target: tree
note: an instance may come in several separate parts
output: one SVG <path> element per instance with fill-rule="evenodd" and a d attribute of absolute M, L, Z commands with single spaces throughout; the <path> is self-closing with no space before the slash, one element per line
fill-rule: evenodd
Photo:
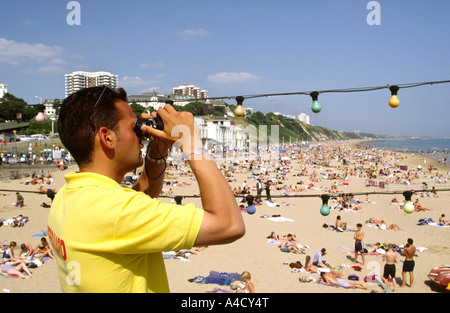
<path fill-rule="evenodd" d="M 35 107 L 31 106 L 25 106 L 22 110 L 22 119 L 23 121 L 27 121 L 34 120 L 34 117 L 38 114 L 38 110 Z"/>
<path fill-rule="evenodd" d="M 49 134 L 52 130 L 52 121 L 49 119 L 45 119 L 43 123 L 40 124 L 36 122 L 37 121 L 33 118 L 34 119 L 30 119 L 28 128 L 24 131 L 24 134 L 28 135 L 37 134 Z M 57 125 L 57 121 L 54 121 L 54 125 Z"/>
<path fill-rule="evenodd" d="M 0 100 L 0 118 L 6 120 L 16 120 L 17 118 L 17 113 L 22 113 L 22 119 L 24 119 L 23 112 L 26 107 L 27 104 L 23 99 L 15 97 L 15 96 L 9 93 L 6 93 Z M 30 112 L 28 111 L 24 113 L 28 114 Z"/>
<path fill-rule="evenodd" d="M 141 114 L 145 112 L 148 113 L 147 109 L 141 105 L 136 103 L 131 103 L 130 106 L 136 116 L 140 116 Z M 148 107 L 152 109 L 153 109 L 154 108 Z M 152 110 L 149 112 L 154 111 Z"/>

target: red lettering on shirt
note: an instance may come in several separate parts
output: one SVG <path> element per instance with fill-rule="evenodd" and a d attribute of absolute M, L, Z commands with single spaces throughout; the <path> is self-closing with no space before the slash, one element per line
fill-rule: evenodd
<path fill-rule="evenodd" d="M 53 231 L 48 225 L 48 236 L 51 244 L 60 257 L 65 261 L 66 261 L 67 257 L 65 245 L 64 240 L 60 239 Z"/>

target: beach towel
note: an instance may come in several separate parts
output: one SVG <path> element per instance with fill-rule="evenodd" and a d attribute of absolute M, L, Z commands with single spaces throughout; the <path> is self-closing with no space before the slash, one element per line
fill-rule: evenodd
<path fill-rule="evenodd" d="M 205 291 L 205 293 L 235 293 L 231 290 L 224 289 L 216 287 L 213 290 L 209 291 Z"/>
<path fill-rule="evenodd" d="M 268 201 L 268 200 L 264 202 L 270 207 L 278 207 L 281 206 L 277 203 L 272 201 Z"/>
<path fill-rule="evenodd" d="M 43 231 L 45 232 L 34 234 L 36 235 L 32 235 L 32 237 L 41 237 L 49 235 L 48 234 L 48 232 L 47 231 Z"/>
<path fill-rule="evenodd" d="M 288 218 L 280 216 L 276 217 L 268 217 L 265 219 L 270 220 L 276 222 L 295 222 L 295 220 L 293 219 Z"/>
<path fill-rule="evenodd" d="M 421 226 L 424 225 L 436 226 L 443 227 L 443 228 L 450 227 L 450 225 L 445 225 L 441 223 L 438 223 L 434 222 L 430 219 L 428 219 L 432 221 L 426 221 L 420 220 L 418 224 L 416 224 Z M 426 220 L 425 218 L 424 220 Z"/>
<path fill-rule="evenodd" d="M 201 276 L 196 276 L 193 280 L 189 280 L 192 282 L 204 284 L 215 284 L 223 286 L 227 286 L 231 284 L 233 282 L 237 280 L 242 281 L 242 278 L 240 274 L 236 273 L 231 273 L 214 271 L 210 271 L 209 276 L 205 277 Z"/>
<path fill-rule="evenodd" d="M 276 244 L 280 245 L 281 241 L 282 240 L 276 240 L 272 238 L 268 238 L 267 243 L 270 244 Z"/>
<path fill-rule="evenodd" d="M 327 230 L 329 230 L 339 232 L 355 232 L 355 231 L 349 228 L 346 228 L 345 230 L 339 227 L 334 227 L 336 226 L 332 225 L 323 224 L 323 226 L 321 226 Z"/>
<path fill-rule="evenodd" d="M 354 248 L 348 247 L 338 247 L 338 249 L 342 249 L 343 251 L 341 252 L 353 255 L 355 253 Z M 385 251 L 381 252 L 379 248 L 376 252 L 369 252 L 371 253 L 365 252 L 362 254 L 366 255 L 380 255 L 385 254 Z"/>
<path fill-rule="evenodd" d="M 0 274 L 0 277 L 7 278 L 16 278 L 20 277 L 18 275 L 6 274 Z"/>
<path fill-rule="evenodd" d="M 327 286 L 336 287 L 348 289 L 355 289 L 355 287 L 347 287 L 336 285 L 334 285 L 328 284 L 320 280 L 318 280 L 317 283 L 323 285 Z"/>
<path fill-rule="evenodd" d="M 180 255 L 175 251 L 169 251 L 167 252 L 162 252 L 163 258 L 164 259 L 178 259 L 178 260 L 190 262 L 187 258 L 182 255 Z"/>
<path fill-rule="evenodd" d="M 242 278 L 240 274 L 238 273 L 231 273 L 214 271 L 210 271 L 209 276 L 210 277 L 219 278 L 223 278 L 227 279 L 236 280 L 242 281 Z"/>
<path fill-rule="evenodd" d="M 433 218 L 424 218 L 419 220 L 417 225 L 426 225 L 432 223 L 434 223 L 432 219 Z"/>

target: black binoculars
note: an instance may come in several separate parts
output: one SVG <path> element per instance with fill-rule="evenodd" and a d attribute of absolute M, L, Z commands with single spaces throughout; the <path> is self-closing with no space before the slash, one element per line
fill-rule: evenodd
<path fill-rule="evenodd" d="M 145 135 L 141 130 L 141 127 L 145 125 L 145 126 L 149 126 L 153 128 L 158 130 L 162 130 L 164 129 L 164 125 L 162 120 L 158 114 L 155 118 L 143 119 L 138 119 L 134 128 L 134 131 L 138 137 Z M 166 100 L 165 104 L 173 104 L 173 100 Z"/>

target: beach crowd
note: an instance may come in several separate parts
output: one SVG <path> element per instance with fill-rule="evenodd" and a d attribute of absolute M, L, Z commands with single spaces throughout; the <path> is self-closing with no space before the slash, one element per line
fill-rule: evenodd
<path fill-rule="evenodd" d="M 298 143 L 266 148 L 250 156 L 248 150 L 229 150 L 225 159 L 217 155 L 216 164 L 227 180 L 241 209 L 242 214 L 256 218 L 260 209 L 270 209 L 295 207 L 294 200 L 304 197 L 319 198 L 323 194 L 329 194 L 328 207 L 335 217 L 326 220 L 312 219 L 311 223 L 319 224 L 322 229 L 331 233 L 351 233 L 353 244 L 345 243 L 346 247 L 339 247 L 346 257 L 337 264 L 331 261 L 339 260 L 338 254 L 328 257 L 330 247 L 315 247 L 316 251 L 309 250 L 309 246 L 301 241 L 301 229 L 297 234 L 268 231 L 268 236 L 261 239 L 278 247 L 280 253 L 293 255 L 298 261 L 286 262 L 283 266 L 289 265 L 290 271 L 299 275 L 298 282 L 302 286 L 314 282 L 322 285 L 365 291 L 386 291 L 391 292 L 410 288 L 416 284 L 415 262 L 419 248 L 409 234 L 397 242 L 367 242 L 367 233 L 375 229 L 396 232 L 404 231 L 405 226 L 391 220 L 391 216 L 372 216 L 357 222 L 353 215 L 350 222 L 345 214 L 366 212 L 375 203 L 372 199 L 376 192 L 392 192 L 384 206 L 394 208 L 393 214 L 404 214 L 402 209 L 405 203 L 400 191 L 413 189 L 414 211 L 432 216 L 438 225 L 446 227 L 450 224 L 442 207 L 426 207 L 420 203 L 422 199 L 436 199 L 441 195 L 436 189 L 447 186 L 449 171 L 439 170 L 424 159 L 418 167 L 407 162 L 407 154 L 339 142 L 314 144 Z M 19 243 L 13 238 L 2 238 L 0 274 L 11 277 L 30 278 L 34 275 L 31 270 L 54 258 L 52 247 L 47 242 L 46 231 L 41 232 L 33 245 L 28 242 Z M 195 178 L 183 156 L 175 156 L 167 165 L 166 178 L 160 198 L 174 202 L 177 195 L 177 203 L 190 202 L 189 198 L 197 196 L 197 191 L 189 187 Z M 48 188 L 54 195 L 61 186 L 55 185 L 50 172 L 28 177 L 25 184 L 38 185 L 41 193 L 48 195 Z M 225 292 L 258 292 L 258 280 L 252 280 L 255 276 L 251 269 L 241 268 L 242 287 L 218 290 Z M 27 228 L 30 218 L 21 214 L 5 216 L 9 210 L 3 210 L 0 216 L 0 231 L 6 227 Z M 365 272 L 361 278 L 358 274 L 368 264 L 367 257 L 377 257 L 384 267 L 377 273 Z M 16 193 L 17 201 L 14 207 L 19 208 L 27 204 L 27 195 Z M 135 180 L 142 170 L 138 169 L 123 179 L 124 186 Z M 281 214 L 264 214 L 263 218 L 281 218 Z M 196 258 L 207 258 L 209 251 L 201 251 Z M 358 186 L 353 182 L 356 177 L 362 183 Z"/>

